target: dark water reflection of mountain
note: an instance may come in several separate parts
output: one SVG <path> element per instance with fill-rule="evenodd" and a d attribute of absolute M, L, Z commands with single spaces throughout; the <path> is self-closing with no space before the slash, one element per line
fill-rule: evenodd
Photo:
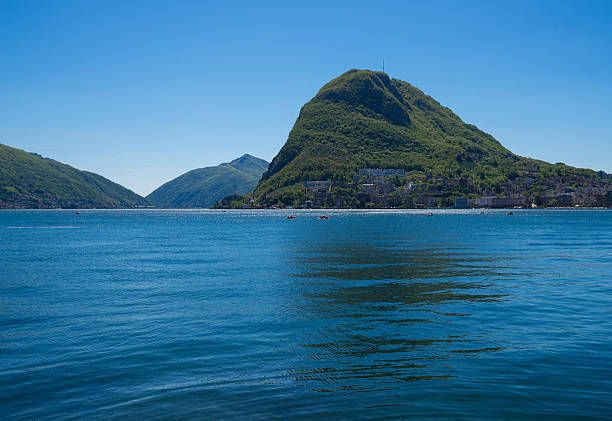
<path fill-rule="evenodd" d="M 290 275 L 296 286 L 296 310 L 301 317 L 318 322 L 317 328 L 302 337 L 300 344 L 305 354 L 301 366 L 290 370 L 296 381 L 326 384 L 325 390 L 371 388 L 373 378 L 385 383 L 451 378 L 457 374 L 449 367 L 454 359 L 467 355 L 473 357 L 505 349 L 503 340 L 498 340 L 473 317 L 473 312 L 483 308 L 494 310 L 495 304 L 509 299 L 509 293 L 501 291 L 492 284 L 500 279 L 515 276 L 507 266 L 507 258 L 478 254 L 470 244 L 445 244 L 401 238 L 395 225 L 389 225 L 387 235 L 378 230 L 376 239 L 369 238 L 370 225 L 353 226 L 350 241 L 340 236 L 320 235 L 317 230 L 295 236 L 301 239 L 308 238 L 308 242 L 298 241 L 293 244 Z"/>

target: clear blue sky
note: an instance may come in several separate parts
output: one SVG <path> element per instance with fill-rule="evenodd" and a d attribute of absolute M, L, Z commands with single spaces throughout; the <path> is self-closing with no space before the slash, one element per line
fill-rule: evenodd
<path fill-rule="evenodd" d="M 301 107 L 326 82 L 351 68 L 380 69 L 383 57 L 388 75 L 410 82 L 455 111 L 460 117 L 490 133 L 516 154 L 612 172 L 612 1 L 564 1 L 334 2 L 129 1 L 89 0 L 65 1 L 0 1 L 0 143 L 36 152 L 79 168 L 96 172 L 143 194 L 190 169 L 226 162 L 247 152 L 270 161 L 283 145 Z"/>

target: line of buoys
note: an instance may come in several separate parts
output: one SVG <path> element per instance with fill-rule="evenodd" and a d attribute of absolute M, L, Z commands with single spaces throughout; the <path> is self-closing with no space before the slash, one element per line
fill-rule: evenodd
<path fill-rule="evenodd" d="M 322 220 L 328 220 L 329 218 L 329 216 L 325 215 L 320 215 L 318 218 Z M 287 218 L 285 219 L 291 220 L 296 219 L 296 216 L 294 215 L 289 215 L 285 217 Z"/>

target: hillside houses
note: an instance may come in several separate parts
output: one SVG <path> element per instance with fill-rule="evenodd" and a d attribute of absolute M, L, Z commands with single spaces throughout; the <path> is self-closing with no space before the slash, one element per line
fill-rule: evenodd
<path fill-rule="evenodd" d="M 466 208 L 471 207 L 491 208 L 540 207 L 606 206 L 612 195 L 612 176 L 601 172 L 594 178 L 572 176 L 565 179 L 554 176 L 543 178 L 533 169 L 528 168 L 512 180 L 506 181 L 490 187 L 479 184 L 476 177 L 434 177 L 430 175 L 408 175 L 404 169 L 375 168 L 363 168 L 352 176 L 350 182 L 333 182 L 329 180 L 315 180 L 303 182 L 303 198 L 298 201 L 303 207 L 306 200 L 314 207 L 360 208 L 369 207 L 383 208 L 444 207 Z"/>

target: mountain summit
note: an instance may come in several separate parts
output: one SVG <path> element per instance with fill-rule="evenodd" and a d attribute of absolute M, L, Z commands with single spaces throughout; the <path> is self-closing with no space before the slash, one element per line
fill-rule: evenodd
<path fill-rule="evenodd" d="M 246 154 L 228 163 L 223 163 L 217 166 L 194 169 L 164 184 L 147 196 L 148 200 L 156 206 L 170 208 L 204 208 L 209 207 L 226 196 L 234 193 L 245 194 L 250 192 L 257 183 L 261 176 L 268 166 L 268 162 L 248 154 Z"/>
<path fill-rule="evenodd" d="M 596 172 L 520 157 L 505 149 L 494 137 L 463 121 L 449 109 L 407 82 L 390 78 L 386 73 L 353 69 L 324 85 L 315 96 L 303 106 L 285 144 L 273 160 L 252 194 L 256 204 L 302 205 L 305 197 L 303 181 L 325 180 L 340 184 L 350 182 L 363 169 L 401 169 L 405 171 L 407 182 L 439 177 L 464 181 L 451 192 L 455 195 L 498 190 L 500 183 L 510 182 L 529 173 L 536 181 L 551 177 L 573 176 L 594 177 Z M 471 190 L 466 187 L 466 180 L 475 187 Z"/>

